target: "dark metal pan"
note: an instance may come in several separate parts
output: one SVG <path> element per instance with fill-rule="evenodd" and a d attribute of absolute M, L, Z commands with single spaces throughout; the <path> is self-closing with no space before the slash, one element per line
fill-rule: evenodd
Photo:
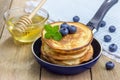
<path fill-rule="evenodd" d="M 46 61 L 45 61 L 39 57 L 41 53 L 40 50 L 42 44 L 41 39 L 40 37 L 39 39 L 38 39 L 33 43 L 32 47 L 32 51 L 36 59 L 41 66 L 52 72 L 60 74 L 76 74 L 84 71 L 91 68 L 98 60 L 99 59 L 101 55 L 101 51 L 102 49 L 100 44 L 94 37 L 92 43 L 92 44 L 94 51 L 93 59 L 91 60 L 76 66 L 64 66 L 50 63 Z M 118 2 L 118 0 L 105 0 L 99 9 L 96 13 L 94 17 L 90 20 L 86 26 L 90 28 L 93 32 L 93 33 L 97 31 L 98 31 L 100 22 L 101 22 L 107 12 L 114 4 Z"/>

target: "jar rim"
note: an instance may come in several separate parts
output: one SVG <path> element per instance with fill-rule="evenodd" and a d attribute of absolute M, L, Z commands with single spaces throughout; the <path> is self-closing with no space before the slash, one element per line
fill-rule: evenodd
<path fill-rule="evenodd" d="M 26 14 L 28 12 L 25 11 L 25 7 L 15 7 L 17 8 L 12 8 L 6 11 L 3 16 L 5 21 L 9 20 L 7 19 L 7 15 L 13 11 L 13 10 L 22 9 L 23 9 Z M 48 11 L 43 8 L 41 8 L 37 11 L 41 11 L 45 13 L 46 14 L 46 18 L 45 16 L 44 19 L 38 23 L 34 23 L 30 25 L 32 25 L 41 24 L 48 20 L 49 16 L 49 15 Z M 28 14 L 30 14 L 29 12 Z"/>

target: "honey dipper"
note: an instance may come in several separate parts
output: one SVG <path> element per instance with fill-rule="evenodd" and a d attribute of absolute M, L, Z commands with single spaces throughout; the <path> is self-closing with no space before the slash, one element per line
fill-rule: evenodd
<path fill-rule="evenodd" d="M 27 28 L 26 24 L 27 25 L 32 24 L 32 19 L 31 21 L 32 18 L 36 13 L 42 6 L 46 1 L 47 0 L 41 0 L 41 1 L 38 5 L 33 11 L 30 15 L 26 16 L 28 15 L 21 16 L 16 25 L 16 28 L 15 29 L 21 32 L 24 32 Z"/>

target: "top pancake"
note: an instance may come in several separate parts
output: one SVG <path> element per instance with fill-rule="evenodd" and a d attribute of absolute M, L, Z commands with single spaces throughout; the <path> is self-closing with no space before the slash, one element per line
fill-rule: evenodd
<path fill-rule="evenodd" d="M 72 50 L 77 50 L 86 46 L 91 43 L 92 39 L 93 39 L 93 35 L 91 30 L 85 25 L 77 22 L 67 22 L 67 24 L 76 26 L 77 28 L 77 29 L 76 33 L 72 34 L 69 34 L 63 37 L 60 41 L 56 41 L 53 39 L 46 39 L 44 36 L 46 32 L 44 29 L 42 32 L 42 41 L 44 42 L 49 46 L 54 49 L 61 50 L 67 50 L 65 51 L 69 50 L 67 51 Z M 51 24 L 52 26 L 59 25 L 59 26 L 64 22 L 56 22 Z"/>

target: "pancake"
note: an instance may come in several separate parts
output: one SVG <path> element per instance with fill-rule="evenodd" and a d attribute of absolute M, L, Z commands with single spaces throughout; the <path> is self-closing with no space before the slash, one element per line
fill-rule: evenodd
<path fill-rule="evenodd" d="M 41 49 L 41 50 L 43 53 L 43 55 L 50 57 L 57 60 L 67 60 L 79 58 L 83 56 L 87 53 L 90 48 L 90 45 L 86 47 L 86 49 L 85 50 L 81 52 L 82 51 L 72 54 L 60 54 L 60 52 L 58 53 L 59 52 L 54 52 L 54 51 L 50 49 L 52 48 L 50 48 L 46 45 L 44 43 Z"/>
<path fill-rule="evenodd" d="M 69 54 L 75 54 L 79 52 L 79 53 L 85 51 L 89 44 L 86 46 L 82 48 L 75 50 L 71 50 L 65 51 L 67 50 L 63 51 L 65 50 L 57 50 L 57 51 L 53 49 L 48 45 L 44 42 L 42 40 L 42 45 L 45 46 L 51 50 L 49 51 L 53 51 L 60 54 L 62 54 L 66 55 L 64 54 L 69 55 L 67 54 L 71 55 Z"/>
<path fill-rule="evenodd" d="M 91 58 L 92 60 L 93 53 L 93 49 L 91 45 L 90 48 L 85 55 L 79 58 L 68 60 L 64 60 L 60 61 L 62 60 L 57 60 L 52 58 L 48 56 L 42 55 L 43 58 L 48 61 L 55 64 L 64 65 L 69 66 L 78 65 L 82 63 L 90 60 Z M 42 53 L 44 54 L 43 51 Z"/>
<path fill-rule="evenodd" d="M 90 50 L 86 53 L 88 54 L 85 54 L 85 55 L 81 62 L 84 62 L 89 60 L 92 59 L 94 51 L 92 46 L 90 46 Z"/>
<path fill-rule="evenodd" d="M 63 61 L 56 60 L 49 57 L 43 56 L 43 58 L 52 63 L 62 65 L 67 66 L 71 66 L 80 64 L 80 59 L 69 60 Z"/>
<path fill-rule="evenodd" d="M 55 51 L 58 52 L 64 53 L 74 51 L 80 50 L 82 48 L 90 44 L 93 38 L 93 35 L 91 30 L 83 24 L 76 22 L 68 22 L 67 24 L 76 26 L 77 28 L 77 29 L 76 33 L 67 35 L 62 38 L 62 40 L 58 41 L 56 41 L 52 39 L 46 39 L 44 36 L 46 32 L 44 29 L 42 32 L 42 39 L 43 43 L 45 43 L 51 48 Z M 51 24 L 52 26 L 59 25 L 60 25 L 64 22 L 56 22 Z"/>

